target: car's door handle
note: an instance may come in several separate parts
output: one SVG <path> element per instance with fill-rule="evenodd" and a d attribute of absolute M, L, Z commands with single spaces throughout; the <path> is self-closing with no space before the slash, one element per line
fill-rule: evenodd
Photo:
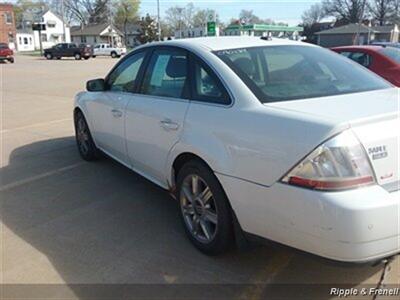
<path fill-rule="evenodd" d="M 164 119 L 166 120 L 160 121 L 160 126 L 164 129 L 168 131 L 172 130 L 175 131 L 179 129 L 179 124 L 178 124 L 174 122 L 169 119 Z"/>
<path fill-rule="evenodd" d="M 115 109 L 114 109 L 111 111 L 113 115 L 115 118 L 119 118 L 122 117 L 123 114 L 122 111 Z"/>

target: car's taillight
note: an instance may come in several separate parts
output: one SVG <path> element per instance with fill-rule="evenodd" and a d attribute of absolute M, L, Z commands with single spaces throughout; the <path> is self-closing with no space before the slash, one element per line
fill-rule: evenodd
<path fill-rule="evenodd" d="M 375 183 L 375 177 L 367 155 L 363 147 L 351 131 L 347 130 L 336 136 L 331 139 L 317 148 L 283 178 L 282 181 L 289 184 L 317 190 L 343 190 L 373 184 Z"/>

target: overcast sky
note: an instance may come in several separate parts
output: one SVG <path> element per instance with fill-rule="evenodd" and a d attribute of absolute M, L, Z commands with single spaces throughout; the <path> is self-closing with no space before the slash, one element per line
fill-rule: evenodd
<path fill-rule="evenodd" d="M 301 16 L 304 10 L 308 9 L 313 3 L 320 2 L 320 0 L 253 0 L 249 1 L 243 0 L 194 0 L 190 1 L 184 0 L 160 0 L 161 8 L 161 14 L 164 15 L 165 10 L 172 6 L 178 5 L 183 6 L 191 2 L 198 8 L 208 8 L 215 9 L 223 22 L 228 22 L 232 17 L 237 17 L 242 9 L 253 10 L 256 15 L 264 19 L 269 18 L 278 21 L 282 21 L 287 23 L 290 25 L 297 25 L 301 20 Z M 152 15 L 157 15 L 157 0 L 141 0 L 141 5 L 140 10 L 141 14 L 149 13 Z M 0 0 L 0 2 L 16 2 L 16 0 Z"/>

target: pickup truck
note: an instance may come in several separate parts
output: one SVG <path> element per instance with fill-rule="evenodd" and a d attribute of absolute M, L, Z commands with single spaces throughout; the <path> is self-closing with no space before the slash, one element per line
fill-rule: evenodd
<path fill-rule="evenodd" d="M 85 44 L 82 44 L 78 46 L 76 44 L 72 43 L 61 43 L 56 45 L 51 48 L 45 49 L 44 53 L 44 57 L 50 60 L 55 59 L 53 58 L 60 59 L 63 57 L 73 57 L 77 60 L 81 60 L 83 58 L 86 60 L 90 58 L 93 54 L 93 49 L 89 46 Z"/>
<path fill-rule="evenodd" d="M 109 44 L 97 44 L 94 48 L 94 52 L 93 57 L 100 56 L 110 56 L 113 58 L 118 58 L 126 54 L 127 51 L 126 48 L 120 47 L 114 47 Z"/>
<path fill-rule="evenodd" d="M 15 61 L 13 56 L 14 55 L 13 50 L 12 51 L 6 43 L 0 43 L 0 61 L 7 61 L 11 63 L 15 63 L 13 62 Z"/>

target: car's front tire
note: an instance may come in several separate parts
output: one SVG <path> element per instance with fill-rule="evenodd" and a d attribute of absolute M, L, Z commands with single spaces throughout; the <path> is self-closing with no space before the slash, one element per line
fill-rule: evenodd
<path fill-rule="evenodd" d="M 208 255 L 218 255 L 226 252 L 231 248 L 234 238 L 232 212 L 226 195 L 220 183 L 210 168 L 202 162 L 197 160 L 193 160 L 184 165 L 178 174 L 176 196 L 180 203 L 182 218 L 186 233 L 189 238 L 196 248 Z"/>
<path fill-rule="evenodd" d="M 119 55 L 115 52 L 112 52 L 111 55 L 112 58 L 117 58 L 118 56 Z"/>
<path fill-rule="evenodd" d="M 82 112 L 78 111 L 75 115 L 75 130 L 76 140 L 79 152 L 82 158 L 87 161 L 93 161 L 98 159 L 100 155 L 100 152 L 96 146 L 94 142 L 87 123 L 85 118 Z"/>

